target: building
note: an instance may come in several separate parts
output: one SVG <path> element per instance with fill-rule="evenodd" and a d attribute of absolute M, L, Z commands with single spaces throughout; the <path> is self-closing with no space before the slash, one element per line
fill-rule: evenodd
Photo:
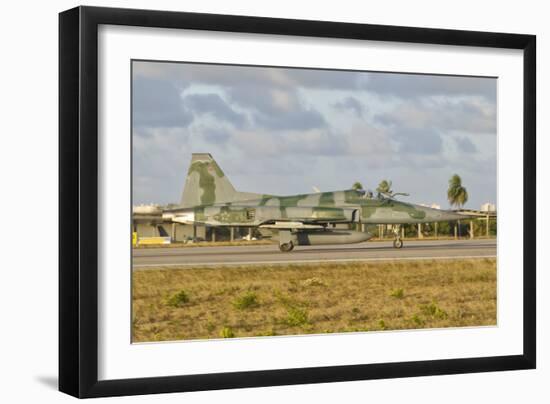
<path fill-rule="evenodd" d="M 185 242 L 190 240 L 205 241 L 229 241 L 246 237 L 250 237 L 259 236 L 254 229 L 247 228 L 227 227 L 210 227 L 177 223 L 171 221 L 167 221 L 162 218 L 162 210 L 160 206 L 156 205 L 141 205 L 133 207 L 132 222 L 132 232 L 137 233 L 137 238 L 160 237 L 170 237 L 172 242 Z"/>
<path fill-rule="evenodd" d="M 496 205 L 488 202 L 481 205 L 480 211 L 485 212 L 496 212 Z"/>

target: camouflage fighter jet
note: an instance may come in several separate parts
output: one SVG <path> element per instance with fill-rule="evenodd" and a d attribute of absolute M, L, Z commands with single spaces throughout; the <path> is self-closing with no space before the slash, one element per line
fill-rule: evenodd
<path fill-rule="evenodd" d="M 393 224 L 395 236 L 393 246 L 401 249 L 403 242 L 400 237 L 399 225 L 411 223 L 426 223 L 464 219 L 465 216 L 451 212 L 398 201 L 387 195 L 372 197 L 363 190 L 350 190 L 281 196 L 240 192 L 235 189 L 209 153 L 193 154 L 186 180 L 180 206 L 163 211 L 163 219 L 177 223 L 221 227 L 253 227 L 272 230 L 282 252 L 290 252 L 297 245 L 345 244 L 362 242 L 374 237 L 368 232 L 333 228 L 335 224 L 341 223 L 366 225 Z"/>

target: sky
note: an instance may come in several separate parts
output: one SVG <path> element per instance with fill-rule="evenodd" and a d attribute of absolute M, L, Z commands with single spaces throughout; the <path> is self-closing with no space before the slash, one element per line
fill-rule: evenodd
<path fill-rule="evenodd" d="M 438 204 L 443 208 L 449 208 L 446 193 L 450 177 L 455 173 L 460 175 L 469 195 L 466 207 L 478 210 L 483 202 L 496 203 L 497 176 L 496 97 L 497 79 L 493 78 L 247 66 L 140 61 L 133 61 L 132 72 L 133 205 L 179 203 L 192 152 L 210 153 L 238 191 L 283 195 L 314 192 L 313 186 L 324 192 L 350 188 L 358 180 L 365 188 L 374 190 L 383 178 L 392 181 L 394 191 L 410 193 L 403 199 L 414 203 Z"/>

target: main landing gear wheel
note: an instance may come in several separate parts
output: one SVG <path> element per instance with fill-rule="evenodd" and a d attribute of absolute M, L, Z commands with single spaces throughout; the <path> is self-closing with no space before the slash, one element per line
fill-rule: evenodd
<path fill-rule="evenodd" d="M 400 238 L 393 240 L 393 247 L 398 249 L 402 248 L 403 244 L 403 242 Z"/>
<path fill-rule="evenodd" d="M 287 242 L 289 243 L 284 243 L 279 245 L 280 251 L 283 252 L 289 252 L 293 250 L 294 246 L 292 242 Z"/>

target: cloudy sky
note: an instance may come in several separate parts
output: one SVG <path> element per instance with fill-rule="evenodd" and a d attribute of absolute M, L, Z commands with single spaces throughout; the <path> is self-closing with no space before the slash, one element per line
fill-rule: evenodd
<path fill-rule="evenodd" d="M 133 61 L 133 203 L 178 203 L 192 152 L 210 152 L 239 191 L 286 195 L 312 192 L 313 185 L 323 191 L 349 189 L 355 180 L 373 190 L 382 179 L 392 180 L 394 191 L 411 193 L 406 200 L 417 203 L 436 203 L 447 209 L 446 192 L 449 178 L 455 173 L 461 176 L 470 196 L 467 206 L 478 210 L 483 202 L 496 202 L 496 79 L 368 72 L 298 69 Z"/>

